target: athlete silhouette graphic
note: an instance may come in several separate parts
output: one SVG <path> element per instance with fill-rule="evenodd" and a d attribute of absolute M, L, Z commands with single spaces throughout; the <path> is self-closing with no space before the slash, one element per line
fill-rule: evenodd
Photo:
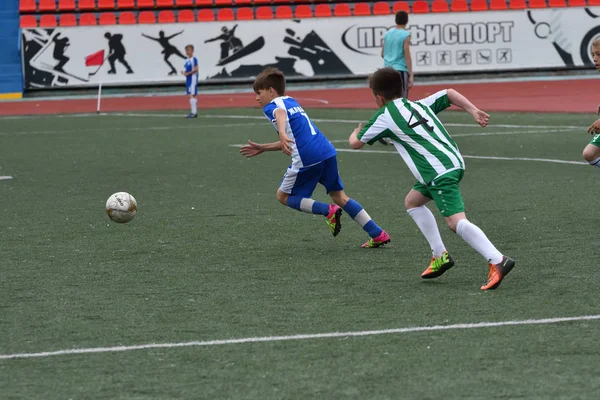
<path fill-rule="evenodd" d="M 178 56 L 183 59 L 187 58 L 181 53 L 179 49 L 172 45 L 169 41 L 175 37 L 183 33 L 183 30 L 179 32 L 169 36 L 165 36 L 165 32 L 161 30 L 159 33 L 159 37 L 155 38 L 144 34 L 141 35 L 146 38 L 157 42 L 161 45 L 163 49 L 161 54 L 164 54 L 164 60 L 167 65 L 171 68 L 169 75 L 176 75 L 177 71 L 168 59 L 173 55 Z"/>
<path fill-rule="evenodd" d="M 222 34 L 214 38 L 206 40 L 204 43 L 215 42 L 213 41 L 222 40 L 221 47 L 221 54 L 220 59 L 222 60 L 226 59 L 229 55 L 230 49 L 234 53 L 238 51 L 243 48 L 243 44 L 241 40 L 235 36 L 235 31 L 238 25 L 236 25 L 230 30 L 225 26 L 221 28 Z"/>
<path fill-rule="evenodd" d="M 123 36 L 122 34 L 117 34 L 113 35 L 107 31 L 104 36 L 108 40 L 109 46 L 109 53 L 108 60 L 110 64 L 111 68 L 108 72 L 108 74 L 116 74 L 115 61 L 119 61 L 127 70 L 127 74 L 132 74 L 134 73 L 130 66 L 125 59 L 126 50 L 122 42 Z"/>
<path fill-rule="evenodd" d="M 65 56 L 66 49 L 69 47 L 69 39 L 66 37 L 62 38 L 59 33 L 53 38 L 54 46 L 53 57 L 59 62 L 53 69 L 59 72 L 64 72 L 63 68 L 70 59 L 69 57 Z"/>

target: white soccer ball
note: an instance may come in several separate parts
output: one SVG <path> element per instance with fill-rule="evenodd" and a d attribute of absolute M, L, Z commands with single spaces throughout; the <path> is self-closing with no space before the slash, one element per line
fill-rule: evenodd
<path fill-rule="evenodd" d="M 137 203 L 134 197 L 128 193 L 124 192 L 117 192 L 109 197 L 106 203 L 106 211 L 111 220 L 118 223 L 126 223 L 130 221 L 135 217 L 137 210 Z"/>

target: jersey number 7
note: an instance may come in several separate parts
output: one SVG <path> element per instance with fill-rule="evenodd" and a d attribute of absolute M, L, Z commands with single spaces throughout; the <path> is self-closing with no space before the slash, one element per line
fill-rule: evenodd
<path fill-rule="evenodd" d="M 313 135 L 316 135 L 317 133 L 314 127 L 307 114 L 308 113 L 302 112 L 301 111 L 301 115 L 303 115 L 306 119 L 311 131 L 312 136 Z"/>
<path fill-rule="evenodd" d="M 411 117 L 409 118 L 408 125 L 409 128 L 413 129 L 416 127 L 423 125 L 424 129 L 425 129 L 430 132 L 434 132 L 434 128 L 427 122 L 430 122 L 423 117 L 422 117 L 420 113 L 417 111 L 413 109 L 410 110 L 411 114 Z M 410 123 L 412 122 L 414 118 L 417 121 Z"/>

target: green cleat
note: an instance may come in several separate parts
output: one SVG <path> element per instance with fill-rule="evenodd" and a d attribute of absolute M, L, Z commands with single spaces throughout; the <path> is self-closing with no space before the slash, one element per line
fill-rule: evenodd
<path fill-rule="evenodd" d="M 446 250 L 441 257 L 436 258 L 432 258 L 431 262 L 428 268 L 422 273 L 421 277 L 424 279 L 430 279 L 439 277 L 443 274 L 448 270 L 454 266 L 454 261 Z"/>

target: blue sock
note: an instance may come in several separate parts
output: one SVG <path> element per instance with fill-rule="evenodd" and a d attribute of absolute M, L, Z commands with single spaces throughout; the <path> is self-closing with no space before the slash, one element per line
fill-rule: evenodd
<path fill-rule="evenodd" d="M 287 203 L 288 207 L 301 211 L 318 215 L 328 216 L 329 212 L 329 205 L 325 203 L 319 202 L 309 198 L 304 198 L 300 196 L 288 196 Z"/>
<path fill-rule="evenodd" d="M 372 239 L 378 236 L 382 233 L 382 229 L 376 224 L 357 201 L 350 199 L 343 208 L 344 211 L 367 232 Z"/>

